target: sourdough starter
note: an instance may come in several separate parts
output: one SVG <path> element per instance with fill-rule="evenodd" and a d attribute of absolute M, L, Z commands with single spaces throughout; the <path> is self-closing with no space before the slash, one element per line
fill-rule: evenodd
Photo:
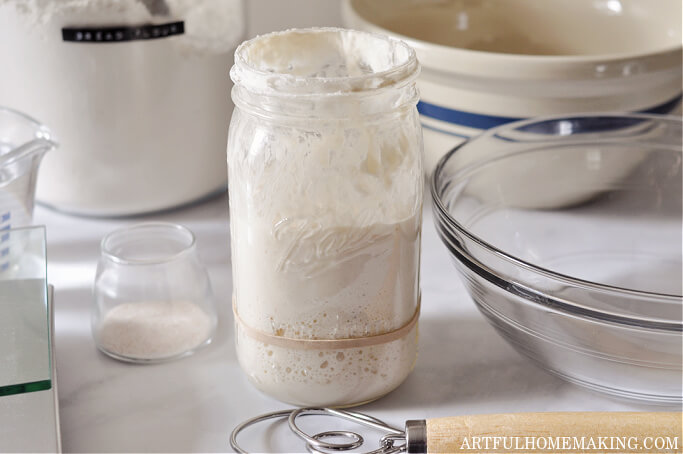
<path fill-rule="evenodd" d="M 418 307 L 422 186 L 421 141 L 414 86 L 417 67 L 411 50 L 385 38 L 362 33 L 330 29 L 280 32 L 255 39 L 240 47 L 232 74 L 236 84 L 232 94 L 237 106 L 232 120 L 228 148 L 233 275 L 237 353 L 241 365 L 255 386 L 278 399 L 299 405 L 352 405 L 378 398 L 398 386 L 412 369 L 416 356 L 417 341 L 416 314 Z M 374 75 L 395 68 L 395 82 Z M 317 340 L 346 340 L 330 346 Z M 361 93 L 361 101 L 353 93 Z"/>

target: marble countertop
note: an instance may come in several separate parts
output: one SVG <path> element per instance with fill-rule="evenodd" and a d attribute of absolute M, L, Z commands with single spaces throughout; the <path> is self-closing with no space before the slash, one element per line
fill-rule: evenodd
<path fill-rule="evenodd" d="M 63 452 L 230 452 L 229 435 L 232 428 L 247 417 L 289 407 L 255 390 L 241 371 L 234 352 L 232 315 L 230 307 L 231 279 L 229 224 L 227 196 L 222 195 L 204 203 L 166 213 L 133 219 L 104 220 L 74 217 L 37 207 L 33 223 L 47 225 L 48 251 L 48 279 L 55 287 L 55 339 Z M 414 371 L 398 389 L 379 400 L 358 409 L 402 428 L 404 420 L 466 414 L 533 411 L 640 410 L 647 408 L 631 402 L 617 400 L 579 388 L 545 372 L 507 345 L 477 312 L 434 229 L 431 212 L 426 205 L 423 232 L 421 281 L 423 308 L 420 323 L 419 357 Z M 181 223 L 196 232 L 200 257 L 209 269 L 219 314 L 219 328 L 213 343 L 193 356 L 172 362 L 153 365 L 132 365 L 116 361 L 97 351 L 90 332 L 91 290 L 102 236 L 119 227 L 152 219 Z M 246 449 L 262 451 L 303 451 L 303 446 L 278 423 L 252 429 L 241 439 Z"/>

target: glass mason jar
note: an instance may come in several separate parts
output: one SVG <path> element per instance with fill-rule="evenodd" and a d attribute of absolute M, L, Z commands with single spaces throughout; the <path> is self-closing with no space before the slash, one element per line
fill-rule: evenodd
<path fill-rule="evenodd" d="M 168 223 L 144 223 L 110 232 L 102 241 L 94 289 L 94 305 L 91 319 L 93 335 L 99 349 L 111 357 L 130 362 L 152 362 L 178 358 L 194 352 L 198 348 L 211 342 L 216 328 L 217 320 L 209 276 L 198 256 L 194 234 L 184 226 Z"/>
<path fill-rule="evenodd" d="M 396 388 L 407 377 L 416 359 L 419 304 L 419 261 L 423 188 L 422 139 L 416 106 L 418 96 L 415 81 L 420 69 L 413 50 L 403 42 L 374 34 L 340 29 L 324 28 L 285 31 L 258 37 L 239 46 L 232 69 L 234 110 L 228 141 L 229 193 L 237 356 L 242 367 L 256 387 L 281 400 L 298 405 L 350 406 L 376 399 Z"/>

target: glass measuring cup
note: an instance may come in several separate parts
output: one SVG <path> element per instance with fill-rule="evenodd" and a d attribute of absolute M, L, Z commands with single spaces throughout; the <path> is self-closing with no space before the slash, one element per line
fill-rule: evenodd
<path fill-rule="evenodd" d="M 0 273 L 6 272 L 13 264 L 13 257 L 19 257 L 21 253 L 18 246 L 11 241 L 11 229 L 27 226 L 31 224 L 35 197 L 35 191 L 38 169 L 44 154 L 57 146 L 48 128 L 32 118 L 15 110 L 0 106 Z"/>

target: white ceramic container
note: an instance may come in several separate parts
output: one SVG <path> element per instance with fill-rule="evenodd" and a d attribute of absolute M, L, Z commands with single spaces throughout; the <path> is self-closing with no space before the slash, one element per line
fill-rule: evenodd
<path fill-rule="evenodd" d="M 675 0 L 476 0 L 346 0 L 342 7 L 346 27 L 383 33 L 402 39 L 415 48 L 423 69 L 419 81 L 421 100 L 418 106 L 423 127 L 427 171 L 431 171 L 440 157 L 456 145 L 486 129 L 524 118 L 554 114 L 616 111 L 662 113 L 680 112 L 681 86 L 681 0 Z"/>
<path fill-rule="evenodd" d="M 229 70 L 235 49 L 246 33 L 242 0 L 165 0 L 161 2 L 136 0 L 2 0 L 0 4 L 0 53 L 4 65 L 0 73 L 0 103 L 17 110 L 30 113 L 50 125 L 60 146 L 60 154 L 46 157 L 37 183 L 36 198 L 41 203 L 66 212 L 92 216 L 128 216 L 163 210 L 189 203 L 227 189 L 225 153 L 231 111 Z"/>

